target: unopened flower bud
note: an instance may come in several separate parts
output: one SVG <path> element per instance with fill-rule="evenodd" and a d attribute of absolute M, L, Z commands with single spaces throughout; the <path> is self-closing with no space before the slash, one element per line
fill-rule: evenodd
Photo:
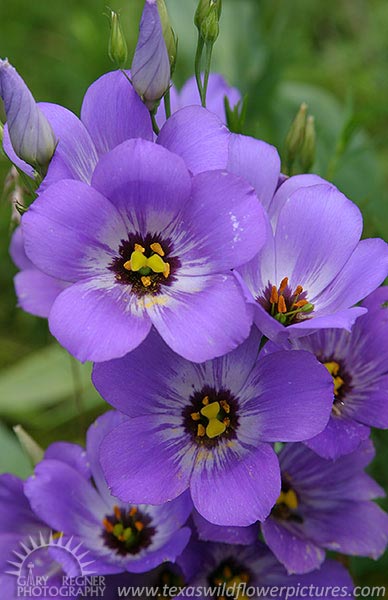
<path fill-rule="evenodd" d="M 131 69 L 132 82 L 135 89 L 150 110 L 154 109 L 155 105 L 159 102 L 170 86 L 171 72 L 170 60 L 165 39 L 163 35 L 163 30 L 161 18 L 159 12 L 157 0 L 146 0 L 140 24 L 140 29 L 138 41 L 135 51 Z"/>
<path fill-rule="evenodd" d="M 307 120 L 306 125 L 305 135 L 302 147 L 300 153 L 300 163 L 304 174 L 310 172 L 315 160 L 316 144 L 316 134 L 314 118 L 313 116 L 308 116 Z"/>
<path fill-rule="evenodd" d="M 43 458 L 44 452 L 40 445 L 25 431 L 21 425 L 18 425 L 13 428 L 14 432 L 18 439 L 21 446 L 26 454 L 30 460 L 33 466 L 37 465 Z"/>
<path fill-rule="evenodd" d="M 285 142 L 285 152 L 286 164 L 291 168 L 297 157 L 303 145 L 305 134 L 308 108 L 306 103 L 302 103 L 295 118 L 294 119 L 288 132 Z"/>
<path fill-rule="evenodd" d="M 20 76 L 7 60 L 0 60 L 0 95 L 3 100 L 7 119 L 9 136 L 14 150 L 17 156 L 35 168 L 41 173 L 45 173 L 55 150 L 56 142 L 52 128 L 46 118 L 37 105 L 30 91 Z"/>
<path fill-rule="evenodd" d="M 157 0 L 158 9 L 162 27 L 163 36 L 166 44 L 167 51 L 169 58 L 170 62 L 171 76 L 175 69 L 176 60 L 177 56 L 177 38 L 175 33 L 172 27 L 171 27 L 168 13 L 166 5 L 164 0 Z"/>
<path fill-rule="evenodd" d="M 124 68 L 126 63 L 128 54 L 126 40 L 120 22 L 119 15 L 115 11 L 111 10 L 110 13 L 110 29 L 111 27 L 108 49 L 109 58 L 120 68 Z"/>
<path fill-rule="evenodd" d="M 195 16 L 194 21 L 205 44 L 214 44 L 218 37 L 219 33 L 219 22 L 221 14 L 222 6 L 221 0 L 200 0 Z"/>

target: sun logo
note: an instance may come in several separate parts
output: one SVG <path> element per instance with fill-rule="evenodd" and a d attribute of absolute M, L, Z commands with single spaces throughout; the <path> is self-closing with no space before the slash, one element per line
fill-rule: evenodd
<path fill-rule="evenodd" d="M 48 556 L 52 564 L 48 566 L 49 573 L 42 577 L 34 576 L 34 569 L 42 572 L 42 567 L 44 567 L 47 559 L 47 552 L 50 548 L 59 550 L 71 557 L 77 572 L 77 576 L 84 577 L 96 573 L 90 567 L 94 562 L 94 560 L 88 561 L 87 558 L 89 551 L 83 549 L 81 543 L 77 543 L 73 537 L 65 539 L 62 534 L 55 533 L 51 531 L 46 536 L 40 531 L 38 539 L 30 536 L 19 543 L 20 549 L 12 551 L 18 560 L 11 560 L 7 561 L 14 569 L 6 571 L 7 574 L 16 576 L 22 584 L 32 586 L 40 584 L 42 579 L 48 580 L 47 575 L 54 575 L 52 565 L 55 565 L 55 556 Z M 60 564 L 57 563 L 57 572 L 61 571 Z M 42 560 L 42 550 L 45 554 Z"/>

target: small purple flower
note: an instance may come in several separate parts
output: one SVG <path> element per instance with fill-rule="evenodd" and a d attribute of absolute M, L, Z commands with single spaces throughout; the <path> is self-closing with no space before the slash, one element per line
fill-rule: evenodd
<path fill-rule="evenodd" d="M 257 543 L 249 547 L 224 544 L 204 544 L 204 563 L 199 573 L 190 581 L 189 585 L 198 588 L 213 589 L 213 597 L 219 597 L 279 599 L 284 597 L 283 591 L 285 586 L 294 599 L 299 600 L 306 597 L 312 597 L 315 589 L 318 597 L 322 595 L 320 591 L 330 585 L 331 589 L 338 587 L 347 596 L 352 596 L 353 584 L 350 576 L 342 565 L 332 560 L 326 561 L 319 570 L 303 575 L 288 575 L 285 569 L 268 550 L 263 544 Z M 336 593 L 331 594 L 329 589 L 329 594 L 324 596 L 328 598 L 336 598 Z M 310 594 L 307 593 L 310 587 Z"/>
<path fill-rule="evenodd" d="M 171 72 L 170 58 L 163 33 L 163 28 L 159 11 L 157 0 L 146 0 L 144 7 L 140 25 L 139 37 L 132 62 L 131 71 L 131 76 L 133 85 L 139 95 L 151 111 L 155 105 L 160 100 L 168 89 L 170 84 Z"/>
<path fill-rule="evenodd" d="M 31 93 L 22 79 L 14 68 L 5 60 L 0 60 L 0 96 L 3 100 L 7 119 L 7 130 L 14 151 L 18 157 L 33 167 L 45 171 L 55 151 L 56 141 L 54 133 L 46 117 L 36 103 Z"/>
<path fill-rule="evenodd" d="M 182 159 L 156 144 L 139 139 L 127 141 L 100 159 L 94 173 L 91 187 L 81 182 L 66 180 L 52 186 L 36 200 L 22 219 L 26 254 L 35 265 L 46 274 L 72 283 L 56 299 L 49 316 L 50 330 L 65 348 L 80 360 L 102 361 L 121 356 L 138 346 L 154 326 L 173 349 L 189 359 L 200 362 L 228 352 L 248 337 L 252 319 L 251 310 L 246 304 L 240 287 L 230 270 L 243 264 L 257 253 L 264 241 L 264 212 L 252 188 L 239 178 L 224 171 L 202 173 L 192 178 Z"/>
<path fill-rule="evenodd" d="M 386 311 L 388 314 L 388 286 L 382 286 L 377 289 L 371 294 L 366 298 L 361 303 L 363 307 L 367 308 L 369 312 L 377 310 L 379 312 Z"/>
<path fill-rule="evenodd" d="M 61 531 L 67 536 L 72 536 L 89 552 L 88 559 L 94 560 L 93 569 L 101 574 L 112 574 L 127 571 L 136 573 L 147 571 L 168 560 L 173 561 L 182 552 L 190 537 L 190 529 L 183 526 L 191 511 L 191 504 L 188 497 L 184 495 L 172 502 L 162 506 L 128 505 L 110 495 L 103 476 L 98 459 L 99 446 L 103 437 L 124 419 L 118 414 L 110 412 L 99 418 L 88 430 L 87 439 L 86 459 L 89 464 L 94 484 L 80 468 L 77 455 L 72 465 L 69 459 L 65 463 L 60 459 L 61 453 L 57 447 L 55 453 L 48 456 L 36 467 L 35 475 L 28 479 L 25 486 L 25 491 L 35 512 L 57 531 Z"/>
<path fill-rule="evenodd" d="M 207 520 L 219 525 L 247 525 L 267 517 L 280 492 L 279 464 L 270 443 L 279 440 L 301 440 L 311 437 L 310 432 L 322 430 L 328 419 L 332 402 L 332 384 L 328 373 L 309 353 L 286 351 L 264 357 L 259 353 L 260 333 L 253 329 L 249 339 L 233 352 L 219 359 L 199 365 L 193 364 L 174 354 L 157 335 L 152 335 L 137 349 L 122 359 L 96 365 L 93 376 L 94 384 L 105 399 L 121 411 L 132 417 L 109 434 L 101 447 L 102 465 L 112 492 L 126 501 L 142 501 L 158 504 L 177 497 L 189 487 L 196 508 Z"/>
<path fill-rule="evenodd" d="M 369 437 L 369 427 L 388 428 L 388 312 L 383 309 L 371 310 L 367 314 L 358 318 L 350 333 L 340 329 L 323 329 L 308 336 L 292 340 L 292 348 L 306 350 L 314 354 L 322 364 L 326 366 L 333 379 L 333 405 L 331 417 L 325 430 L 305 443 L 321 456 L 328 459 L 333 459 L 357 449 L 361 441 Z M 381 296 L 379 289 L 362 304 L 370 306 L 377 301 L 376 296 Z M 266 351 L 279 350 L 275 345 L 267 344 Z"/>
<path fill-rule="evenodd" d="M 281 185 L 269 208 L 273 220 L 267 224 L 267 241 L 258 256 L 239 271 L 247 288 L 247 296 L 255 307 L 255 323 L 267 337 L 283 345 L 288 338 L 300 337 L 322 328 L 339 328 L 349 330 L 357 317 L 365 313 L 366 309 L 354 306 L 378 286 L 388 274 L 388 246 L 382 239 L 368 239 L 360 241 L 362 229 L 362 217 L 358 208 L 330 184 L 310 185 L 312 176 L 299 177 L 299 185 L 304 186 L 297 188 L 291 178 Z M 277 210 L 270 209 L 274 203 Z"/>
<path fill-rule="evenodd" d="M 385 493 L 364 471 L 374 456 L 373 444 L 367 441 L 356 452 L 340 458 L 334 462 L 323 459 L 301 444 L 287 444 L 282 450 L 279 456 L 282 474 L 282 491 L 270 516 L 261 526 L 266 543 L 290 573 L 303 573 L 318 568 L 325 558 L 325 549 L 352 555 L 368 556 L 376 559 L 385 551 L 388 540 L 388 515 L 371 500 Z"/>

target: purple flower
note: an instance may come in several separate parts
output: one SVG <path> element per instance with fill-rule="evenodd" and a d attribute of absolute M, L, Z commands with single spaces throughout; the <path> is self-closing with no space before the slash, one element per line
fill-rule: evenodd
<path fill-rule="evenodd" d="M 377 310 L 381 313 L 388 308 L 388 286 L 382 286 L 376 290 L 366 298 L 362 301 L 362 306 L 367 308 L 369 312 Z"/>
<path fill-rule="evenodd" d="M 217 360 L 197 365 L 175 355 L 158 336 L 152 335 L 137 349 L 122 359 L 96 365 L 93 376 L 94 384 L 105 399 L 131 418 L 109 434 L 101 447 L 102 465 L 112 492 L 126 501 L 142 501 L 157 504 L 173 499 L 189 488 L 196 508 L 207 520 L 219 525 L 247 525 L 267 517 L 280 492 L 279 464 L 270 443 L 279 440 L 301 440 L 311 437 L 310 431 L 321 431 L 327 422 L 332 405 L 332 383 L 327 371 L 308 353 L 288 351 L 266 356 L 259 355 L 260 334 L 254 329 L 250 338 L 235 351 Z"/>
<path fill-rule="evenodd" d="M 183 527 L 191 511 L 191 504 L 186 494 L 164 506 L 127 505 L 109 494 L 97 457 L 102 438 L 124 419 L 118 414 L 110 412 L 99 418 L 88 430 L 86 454 L 94 484 L 80 468 L 78 457 L 72 464 L 68 459 L 65 463 L 60 459 L 61 453 L 57 448 L 55 454 L 45 458 L 36 468 L 35 474 L 26 482 L 25 491 L 35 512 L 43 518 L 50 526 L 82 543 L 82 547 L 89 551 L 88 560 L 94 560 L 93 569 L 101 574 L 113 574 L 125 571 L 134 572 L 145 572 L 168 560 L 174 561 L 187 544 L 190 536 L 190 529 Z"/>
<path fill-rule="evenodd" d="M 54 133 L 47 119 L 36 103 L 31 93 L 15 69 L 5 60 L 0 60 L 0 96 L 3 100 L 7 119 L 7 130 L 14 152 L 18 157 L 32 166 L 45 171 L 54 153 L 56 142 Z"/>
<path fill-rule="evenodd" d="M 371 500 L 385 493 L 363 470 L 375 456 L 372 444 L 368 440 L 356 452 L 340 458 L 334 462 L 323 459 L 301 444 L 286 444 L 279 456 L 282 474 L 282 491 L 270 516 L 261 526 L 266 543 L 290 573 L 298 573 L 308 572 L 320 566 L 325 557 L 325 549 L 352 555 L 369 556 L 376 559 L 385 551 L 388 540 L 388 515 Z"/>
<path fill-rule="evenodd" d="M 237 346 L 248 336 L 253 316 L 230 269 L 240 266 L 255 255 L 264 241 L 264 212 L 252 188 L 242 180 L 224 171 L 207 172 L 191 177 L 182 159 L 158 145 L 139 139 L 127 141 L 100 159 L 94 173 L 91 187 L 81 182 L 66 180 L 52 186 L 36 200 L 22 219 L 26 253 L 35 265 L 46 274 L 73 283 L 56 298 L 49 317 L 50 330 L 61 344 L 80 360 L 102 361 L 121 356 L 138 346 L 154 326 L 173 349 L 189 359 L 200 362 L 221 355 Z"/>
<path fill-rule="evenodd" d="M 352 596 L 353 583 L 345 568 L 335 561 L 329 560 L 324 563 L 320 569 L 306 575 L 288 575 L 284 568 L 268 550 L 263 544 L 257 543 L 249 547 L 224 544 L 204 544 L 204 563 L 200 571 L 194 579 L 190 581 L 189 585 L 214 590 L 213 597 L 226 597 L 273 598 L 277 599 L 284 598 L 284 585 L 291 596 L 297 600 L 307 597 L 321 597 L 323 589 L 329 585 L 333 588 L 338 586 L 346 596 Z M 337 594 L 329 592 L 326 598 L 335 598 Z"/>
<path fill-rule="evenodd" d="M 291 178 L 281 185 L 269 207 L 272 220 L 267 226 L 267 241 L 259 255 L 239 271 L 247 288 L 247 296 L 255 307 L 255 323 L 268 338 L 281 344 L 286 343 L 287 338 L 300 337 L 320 328 L 339 328 L 349 330 L 357 317 L 365 313 L 366 309 L 354 306 L 378 286 L 388 274 L 388 245 L 381 239 L 368 239 L 360 241 L 362 229 L 362 218 L 359 209 L 330 184 L 316 184 L 316 176 L 299 176 L 297 185 Z"/>
<path fill-rule="evenodd" d="M 388 342 L 387 338 L 388 312 L 383 309 L 372 310 L 366 314 L 358 318 L 350 333 L 344 330 L 332 329 L 324 329 L 302 338 L 292 340 L 292 348 L 306 350 L 314 354 L 322 364 L 326 366 L 333 379 L 333 404 L 332 413 L 326 429 L 317 436 L 306 442 L 309 447 L 324 458 L 332 459 L 355 450 L 362 440 L 369 438 L 369 427 L 388 428 Z M 376 295 L 380 296 L 380 289 L 366 300 L 369 305 L 375 302 Z M 268 344 L 265 351 L 278 350 L 277 346 Z"/>
<path fill-rule="evenodd" d="M 132 62 L 131 70 L 132 82 L 134 87 L 149 109 L 153 109 L 154 105 L 160 100 L 168 89 L 170 84 L 171 72 L 170 59 L 163 34 L 163 28 L 159 12 L 157 0 L 146 0 L 144 7 L 140 25 L 139 37 Z"/>

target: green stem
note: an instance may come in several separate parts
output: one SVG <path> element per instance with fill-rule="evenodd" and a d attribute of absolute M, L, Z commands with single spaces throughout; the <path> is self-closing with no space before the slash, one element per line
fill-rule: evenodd
<path fill-rule="evenodd" d="M 168 89 L 164 96 L 164 104 L 166 116 L 166 120 L 167 119 L 171 116 L 171 103 L 170 92 L 170 88 L 168 88 Z"/>
<path fill-rule="evenodd" d="M 79 418 L 79 426 L 81 438 L 84 434 L 85 426 L 83 401 L 82 397 L 83 391 L 79 363 L 69 354 L 73 384 L 74 397 L 75 403 Z"/>
<path fill-rule="evenodd" d="M 156 116 L 155 111 L 152 111 L 151 113 L 150 111 L 152 123 L 154 133 L 159 136 L 160 130 L 156 121 Z"/>
<path fill-rule="evenodd" d="M 202 98 L 202 92 L 201 69 L 201 62 L 204 44 L 204 42 L 199 32 L 198 38 L 196 54 L 195 59 L 195 75 L 198 89 L 201 100 Z"/>
<path fill-rule="evenodd" d="M 203 83 L 201 99 L 203 108 L 206 108 L 206 100 L 208 84 L 211 67 L 211 63 L 213 47 L 213 44 L 210 43 L 206 45 L 206 61 L 205 66 L 204 83 Z"/>

